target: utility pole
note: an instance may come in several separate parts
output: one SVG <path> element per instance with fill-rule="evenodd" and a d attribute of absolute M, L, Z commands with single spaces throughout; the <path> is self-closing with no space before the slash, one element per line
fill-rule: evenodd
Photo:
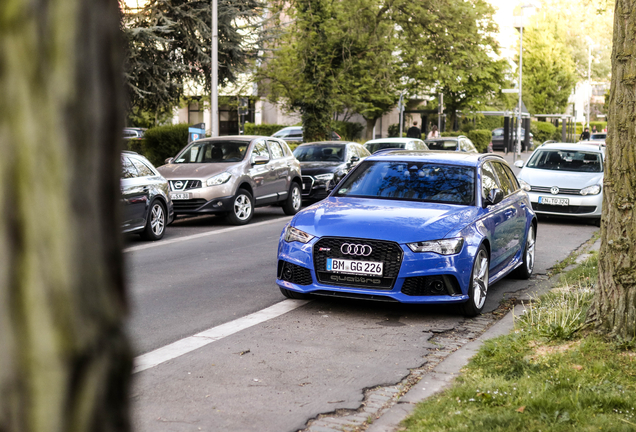
<path fill-rule="evenodd" d="M 218 109 L 218 0 L 212 0 L 212 15 L 211 24 L 212 24 L 211 69 L 211 136 L 215 137 L 219 136 Z"/>
<path fill-rule="evenodd" d="M 399 135 L 400 139 L 402 137 L 403 129 L 403 117 L 404 107 L 403 103 L 404 89 L 400 94 L 398 105 L 399 115 Z"/>

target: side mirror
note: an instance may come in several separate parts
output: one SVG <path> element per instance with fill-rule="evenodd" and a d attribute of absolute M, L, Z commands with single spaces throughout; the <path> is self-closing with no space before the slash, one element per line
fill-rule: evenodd
<path fill-rule="evenodd" d="M 173 159 L 175 158 L 171 157 L 164 160 L 165 164 L 170 164 L 175 160 Z"/>
<path fill-rule="evenodd" d="M 492 188 L 484 202 L 484 207 L 494 205 L 502 201 L 504 197 L 504 194 L 502 190 L 497 188 Z"/>
<path fill-rule="evenodd" d="M 350 162 L 348 163 L 353 164 L 354 164 L 360 161 L 360 158 L 359 157 L 354 155 L 350 158 Z"/>
<path fill-rule="evenodd" d="M 518 160 L 514 162 L 514 166 L 518 168 L 523 168 L 524 165 L 524 161 L 522 160 Z"/>
<path fill-rule="evenodd" d="M 257 155 L 252 155 L 251 162 L 252 165 L 262 165 L 267 164 L 270 160 L 269 156 Z"/>

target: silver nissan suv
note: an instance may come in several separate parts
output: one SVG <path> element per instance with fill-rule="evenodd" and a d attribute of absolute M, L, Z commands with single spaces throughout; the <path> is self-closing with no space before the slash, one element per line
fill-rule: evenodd
<path fill-rule="evenodd" d="M 175 215 L 224 213 L 232 224 L 239 225 L 248 223 L 252 219 L 254 207 L 275 204 L 280 204 L 287 215 L 293 215 L 301 209 L 301 189 L 302 185 L 300 165 L 284 141 L 270 137 L 241 135 L 200 139 L 189 144 L 174 157 L 166 160 L 166 164 L 157 169 L 169 182 Z"/>

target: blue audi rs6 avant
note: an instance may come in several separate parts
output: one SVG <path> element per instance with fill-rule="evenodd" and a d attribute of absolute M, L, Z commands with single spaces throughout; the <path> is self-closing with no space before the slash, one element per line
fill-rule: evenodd
<path fill-rule="evenodd" d="M 514 271 L 519 278 L 528 278 L 533 272 L 537 221 L 526 192 L 520 188 L 517 178 L 503 158 L 493 154 L 470 154 L 458 152 L 391 150 L 368 157 L 339 182 L 327 198 L 299 212 L 284 229 L 279 242 L 277 284 L 287 298 L 306 298 L 309 294 L 418 304 L 453 303 L 460 304 L 465 315 L 474 316 L 482 312 L 490 285 Z"/>

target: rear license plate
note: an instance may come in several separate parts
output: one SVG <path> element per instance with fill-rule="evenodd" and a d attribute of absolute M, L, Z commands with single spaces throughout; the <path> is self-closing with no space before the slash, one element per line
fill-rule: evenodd
<path fill-rule="evenodd" d="M 172 200 L 186 200 L 190 198 L 190 194 L 188 193 L 171 193 L 170 196 Z"/>
<path fill-rule="evenodd" d="M 543 204 L 552 205 L 568 206 L 569 204 L 569 199 L 567 198 L 561 198 L 543 197 L 539 197 L 539 203 Z"/>
<path fill-rule="evenodd" d="M 382 276 L 383 270 L 383 262 L 377 262 L 363 261 L 351 260 L 337 259 L 327 258 L 327 271 L 339 273 L 362 275 Z"/>

